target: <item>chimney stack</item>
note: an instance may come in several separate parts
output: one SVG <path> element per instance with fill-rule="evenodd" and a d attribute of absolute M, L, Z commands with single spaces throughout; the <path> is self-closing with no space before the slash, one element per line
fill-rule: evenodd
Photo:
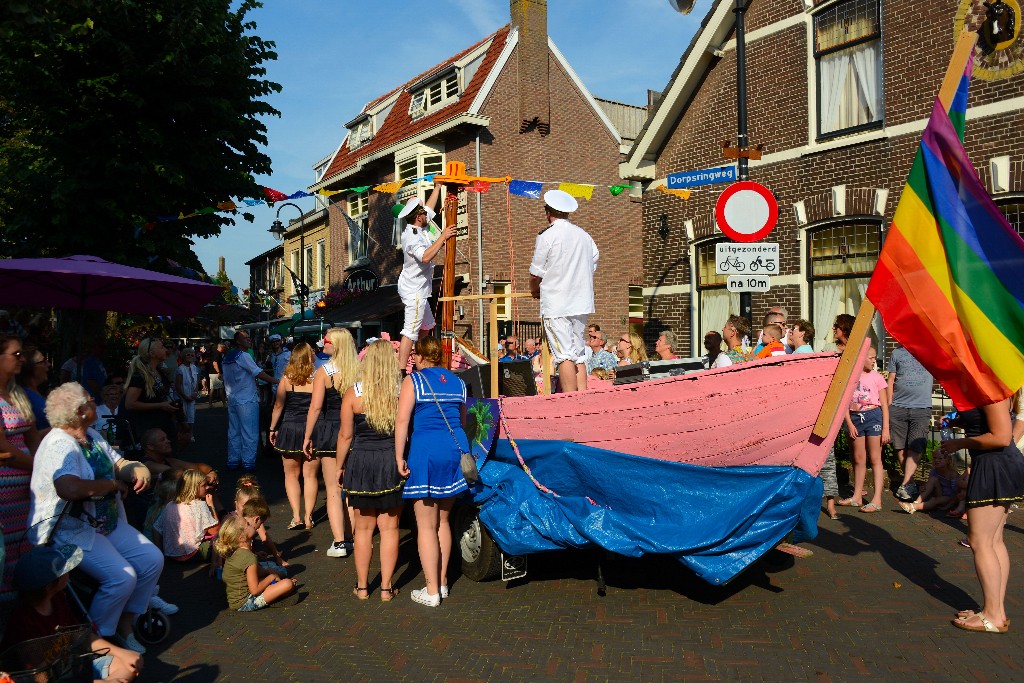
<path fill-rule="evenodd" d="M 225 257 L 221 256 L 218 259 L 218 273 L 226 272 L 225 267 Z"/>
<path fill-rule="evenodd" d="M 511 23 L 518 31 L 517 61 L 519 86 L 519 98 L 520 132 L 525 133 L 535 129 L 542 135 L 547 135 L 550 131 L 549 64 L 547 21 L 547 0 L 510 0 Z"/>

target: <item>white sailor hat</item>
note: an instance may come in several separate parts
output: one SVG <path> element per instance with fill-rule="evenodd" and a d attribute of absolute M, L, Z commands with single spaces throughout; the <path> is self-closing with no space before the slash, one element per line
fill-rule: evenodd
<path fill-rule="evenodd" d="M 421 204 L 421 203 L 418 197 L 412 196 L 407 202 L 405 206 L 398 214 L 398 219 L 403 219 L 417 207 Z"/>
<path fill-rule="evenodd" d="M 567 213 L 571 213 L 578 209 L 578 203 L 575 198 L 565 191 L 554 189 L 556 190 L 550 190 L 544 193 L 543 198 L 546 205 L 555 210 Z"/>

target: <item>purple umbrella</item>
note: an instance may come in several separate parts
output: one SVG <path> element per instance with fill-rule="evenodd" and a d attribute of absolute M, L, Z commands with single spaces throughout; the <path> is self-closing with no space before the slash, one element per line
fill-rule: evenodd
<path fill-rule="evenodd" d="M 191 316 L 224 289 L 220 286 L 110 262 L 94 256 L 76 255 L 58 258 L 0 259 L 0 303 L 32 307 L 53 307 L 71 309 L 87 309 L 131 313 L 176 316 Z"/>

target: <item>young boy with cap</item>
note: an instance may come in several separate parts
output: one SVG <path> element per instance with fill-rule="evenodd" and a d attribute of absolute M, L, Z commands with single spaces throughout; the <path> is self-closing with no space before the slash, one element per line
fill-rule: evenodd
<path fill-rule="evenodd" d="M 68 582 L 68 573 L 80 563 L 83 555 L 81 549 L 73 545 L 56 546 L 36 546 L 18 560 L 14 570 L 14 584 L 19 592 L 19 601 L 8 622 L 9 627 L 0 646 L 0 652 L 28 640 L 52 635 L 59 629 L 78 625 L 88 620 L 74 614 L 64 592 Z M 93 679 L 98 680 L 131 681 L 137 677 L 143 668 L 143 660 L 139 653 L 115 645 L 93 633 L 90 643 L 91 651 L 106 653 L 93 660 Z M 21 666 L 26 669 L 37 668 L 46 662 L 22 660 Z"/>
<path fill-rule="evenodd" d="M 403 267 L 397 284 L 397 288 L 405 309 L 399 354 L 399 367 L 405 369 L 415 341 L 424 336 L 436 325 L 427 301 L 432 294 L 434 260 L 444 243 L 455 234 L 453 226 L 445 226 L 435 240 L 427 226 L 436 214 L 434 210 L 439 197 L 441 184 L 436 181 L 433 190 L 425 203 L 415 196 L 410 198 L 397 217 L 405 220 L 406 225 L 402 235 Z"/>
<path fill-rule="evenodd" d="M 593 279 L 600 254 L 595 242 L 587 232 L 567 220 L 569 215 L 578 208 L 578 203 L 571 195 L 561 190 L 550 190 L 544 194 L 545 210 L 549 226 L 538 235 L 530 268 L 532 296 L 540 299 L 540 310 L 553 359 L 558 371 L 560 392 L 569 392 L 586 389 L 586 377 L 584 332 L 588 315 L 594 312 L 594 288 Z"/>

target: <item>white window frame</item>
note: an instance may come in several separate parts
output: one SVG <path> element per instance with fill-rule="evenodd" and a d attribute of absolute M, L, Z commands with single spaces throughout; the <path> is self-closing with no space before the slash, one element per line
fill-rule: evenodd
<path fill-rule="evenodd" d="M 495 299 L 497 306 L 497 319 L 501 321 L 507 321 L 512 319 L 512 313 L 511 298 L 505 297 Z M 511 282 L 507 281 L 492 281 L 493 293 L 496 295 L 503 295 L 511 293 Z"/>
<path fill-rule="evenodd" d="M 299 248 L 294 248 L 291 252 L 291 270 L 297 279 L 299 272 Z M 296 295 L 297 293 L 295 286 L 295 278 L 294 280 L 290 273 L 288 279 L 289 285 L 289 289 L 292 295 Z"/>
<path fill-rule="evenodd" d="M 326 289 L 326 284 L 324 280 L 324 276 L 326 268 L 326 243 L 325 239 L 319 239 L 316 244 L 315 256 L 316 274 L 316 280 L 318 288 L 322 289 Z"/>
<path fill-rule="evenodd" d="M 446 71 L 442 76 L 427 83 L 413 92 L 409 110 L 410 116 L 415 119 L 433 111 L 440 109 L 457 100 L 463 91 L 463 85 L 461 81 L 461 67 Z"/>
<path fill-rule="evenodd" d="M 346 212 L 348 217 L 360 227 L 360 238 L 359 242 L 353 241 L 351 231 L 346 224 L 349 260 L 349 265 L 367 262 L 369 250 L 369 191 L 361 193 L 353 193 L 348 195 L 346 203 Z"/>
<path fill-rule="evenodd" d="M 303 283 L 308 287 L 313 288 L 314 252 L 314 247 L 313 243 L 308 245 L 304 245 L 304 268 L 301 274 Z"/>
<path fill-rule="evenodd" d="M 355 149 L 364 145 L 370 142 L 374 136 L 373 123 L 373 116 L 367 116 L 350 129 L 349 142 L 349 149 Z"/>

